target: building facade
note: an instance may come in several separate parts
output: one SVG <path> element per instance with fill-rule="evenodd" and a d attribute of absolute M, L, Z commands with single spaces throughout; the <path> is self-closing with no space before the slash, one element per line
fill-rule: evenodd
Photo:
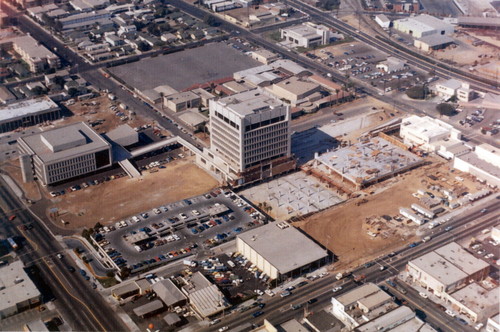
<path fill-rule="evenodd" d="M 210 122 L 211 144 L 209 151 L 204 151 L 203 155 L 197 157 L 200 165 L 221 175 L 223 179 L 234 185 L 240 185 L 268 178 L 295 168 L 295 162 L 291 159 L 290 118 L 290 112 L 289 107 L 276 98 L 268 95 L 259 89 L 254 89 L 217 100 L 210 100 Z"/>
<path fill-rule="evenodd" d="M 11 104 L 4 107 L 0 108 L 0 133 L 12 131 L 19 128 L 31 126 L 47 121 L 51 121 L 59 119 L 61 116 L 61 111 L 59 106 L 48 97 L 44 97 L 42 98 L 34 99 Z"/>
<path fill-rule="evenodd" d="M 18 147 L 19 151 L 21 168 L 24 182 L 28 182 L 37 178 L 44 185 L 48 185 L 60 182 L 98 170 L 111 166 L 112 160 L 111 145 L 103 138 L 84 123 L 80 122 L 52 130 L 23 137 L 18 139 Z"/>
<path fill-rule="evenodd" d="M 331 31 L 325 26 L 321 25 L 317 25 L 309 23 L 304 24 L 299 26 L 294 26 L 289 28 L 281 29 L 281 38 L 292 44 L 292 46 L 297 47 L 303 47 L 307 48 L 322 45 L 328 44 L 330 40 L 331 36 Z"/>
<path fill-rule="evenodd" d="M 439 19 L 429 15 L 424 14 L 418 16 L 400 19 L 394 21 L 394 27 L 395 29 L 404 33 L 412 35 L 415 38 L 419 38 L 436 34 L 443 35 L 449 35 L 453 34 L 454 30 L 453 26 Z"/>
<path fill-rule="evenodd" d="M 20 55 L 29 67 L 31 72 L 36 73 L 52 68 L 55 69 L 59 68 L 61 64 L 58 56 L 54 54 L 32 37 L 27 35 L 10 39 L 0 42 L 0 46 L 3 48 L 10 48 Z"/>

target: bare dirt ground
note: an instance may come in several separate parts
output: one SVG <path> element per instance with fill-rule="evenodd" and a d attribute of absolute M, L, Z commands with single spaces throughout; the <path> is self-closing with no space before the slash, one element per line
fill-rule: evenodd
<path fill-rule="evenodd" d="M 8 174 L 16 183 L 24 193 L 26 199 L 29 199 L 35 201 L 41 199 L 44 191 L 43 187 L 36 182 L 23 183 L 22 176 L 18 157 L 14 160 L 6 161 L 0 165 L 0 168 Z"/>
<path fill-rule="evenodd" d="M 432 182 L 427 176 L 434 173 L 440 179 L 437 183 L 444 187 L 450 187 L 454 185 L 463 185 L 475 192 L 479 186 L 466 175 L 457 171 L 450 173 L 449 168 L 440 158 L 428 158 L 432 163 L 406 173 L 363 190 L 363 196 L 350 200 L 334 208 L 321 212 L 294 224 L 338 256 L 340 264 L 335 267 L 349 268 L 389 252 L 405 243 L 409 243 L 417 240 L 415 233 L 417 227 L 415 223 L 399 222 L 392 221 L 386 232 L 391 235 L 385 238 L 381 236 L 373 237 L 367 234 L 367 225 L 365 221 L 367 217 L 379 217 L 383 215 L 394 217 L 399 215 L 399 207 L 408 207 L 413 203 L 418 203 L 418 199 L 411 195 L 419 189 L 425 189 Z M 464 182 L 459 182 L 454 178 L 459 175 L 464 178 Z M 442 179 L 447 179 L 443 183 Z"/>
<path fill-rule="evenodd" d="M 101 134 L 109 131 L 123 124 L 129 124 L 132 128 L 141 126 L 148 123 L 145 120 L 132 114 L 129 111 L 118 108 L 114 111 L 109 108 L 113 106 L 118 107 L 119 103 L 118 101 L 111 101 L 104 95 L 91 99 L 77 102 L 73 105 L 66 107 L 75 115 L 61 120 L 65 126 L 70 123 L 79 122 L 91 123 L 98 120 L 105 120 L 92 128 Z M 122 113 L 129 118 L 123 121 L 115 114 L 116 111 L 124 112 Z M 59 120 L 53 123 L 58 124 Z M 95 102 L 95 106 L 91 104 Z"/>
<path fill-rule="evenodd" d="M 52 199 L 53 204 L 49 208 L 55 207 L 59 209 L 61 218 L 67 223 L 66 228 L 75 229 L 92 226 L 99 222 L 104 225 L 110 222 L 115 222 L 135 214 L 169 203 L 204 193 L 218 186 L 218 182 L 208 174 L 196 166 L 192 158 L 178 160 L 169 163 L 167 167 L 155 173 L 144 172 L 141 179 L 132 179 L 125 177 L 64 195 Z"/>

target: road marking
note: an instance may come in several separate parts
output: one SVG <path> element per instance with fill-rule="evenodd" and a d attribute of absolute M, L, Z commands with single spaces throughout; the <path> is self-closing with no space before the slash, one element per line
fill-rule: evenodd
<path fill-rule="evenodd" d="M 102 329 L 102 331 L 106 331 L 106 329 L 102 324 L 97 318 L 87 305 L 77 297 L 72 294 L 66 287 L 66 286 L 61 280 L 57 274 L 48 263 L 44 259 L 44 261 L 49 268 L 52 272 L 55 277 L 64 289 L 68 295 L 72 297 L 86 308 L 90 314 L 99 325 Z"/>

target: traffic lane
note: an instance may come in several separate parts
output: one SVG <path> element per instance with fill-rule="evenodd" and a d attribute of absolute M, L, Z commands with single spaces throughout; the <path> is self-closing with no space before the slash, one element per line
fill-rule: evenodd
<path fill-rule="evenodd" d="M 62 283 L 61 279 L 57 279 L 61 286 L 66 292 L 58 292 L 66 307 L 70 307 L 75 304 L 78 308 L 78 302 L 75 302 L 75 298 L 81 300 L 81 307 L 76 311 L 88 310 L 92 317 L 99 317 L 99 319 L 94 319 L 87 322 L 86 326 L 91 330 L 95 330 L 99 325 L 100 320 L 105 327 L 96 330 L 122 330 L 124 327 L 107 304 L 98 293 L 92 291 L 88 285 L 78 282 L 78 280 L 72 278 L 72 274 L 67 269 L 65 265 L 60 259 L 49 261 L 51 264 L 51 273 L 47 276 L 46 282 L 53 282 L 55 277 L 62 275 L 66 275 L 67 286 Z M 54 257 L 56 253 L 64 251 L 59 244 L 36 219 L 31 216 L 27 210 L 23 208 L 4 186 L 3 184 L 0 188 L 0 195 L 4 201 L 9 202 L 10 207 L 16 207 L 16 217 L 24 223 L 30 222 L 34 224 L 35 228 L 25 233 L 28 243 L 34 243 L 35 247 L 29 253 L 30 261 L 39 263 L 45 259 Z M 100 311 L 92 312 L 85 304 L 89 305 L 93 308 L 100 308 Z M 48 272 L 44 267 L 41 270 Z"/>

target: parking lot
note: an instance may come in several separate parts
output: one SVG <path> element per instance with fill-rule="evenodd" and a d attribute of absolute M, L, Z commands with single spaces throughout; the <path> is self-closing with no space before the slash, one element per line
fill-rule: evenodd
<path fill-rule="evenodd" d="M 219 190 L 215 190 L 209 193 L 158 207 L 117 222 L 113 225 L 103 227 L 98 238 L 103 248 L 115 263 L 119 266 L 129 266 L 132 270 L 136 270 L 170 261 L 196 253 L 200 250 L 208 249 L 231 238 L 248 228 L 257 226 L 263 223 L 264 217 L 245 202 L 231 192 L 223 192 Z"/>

